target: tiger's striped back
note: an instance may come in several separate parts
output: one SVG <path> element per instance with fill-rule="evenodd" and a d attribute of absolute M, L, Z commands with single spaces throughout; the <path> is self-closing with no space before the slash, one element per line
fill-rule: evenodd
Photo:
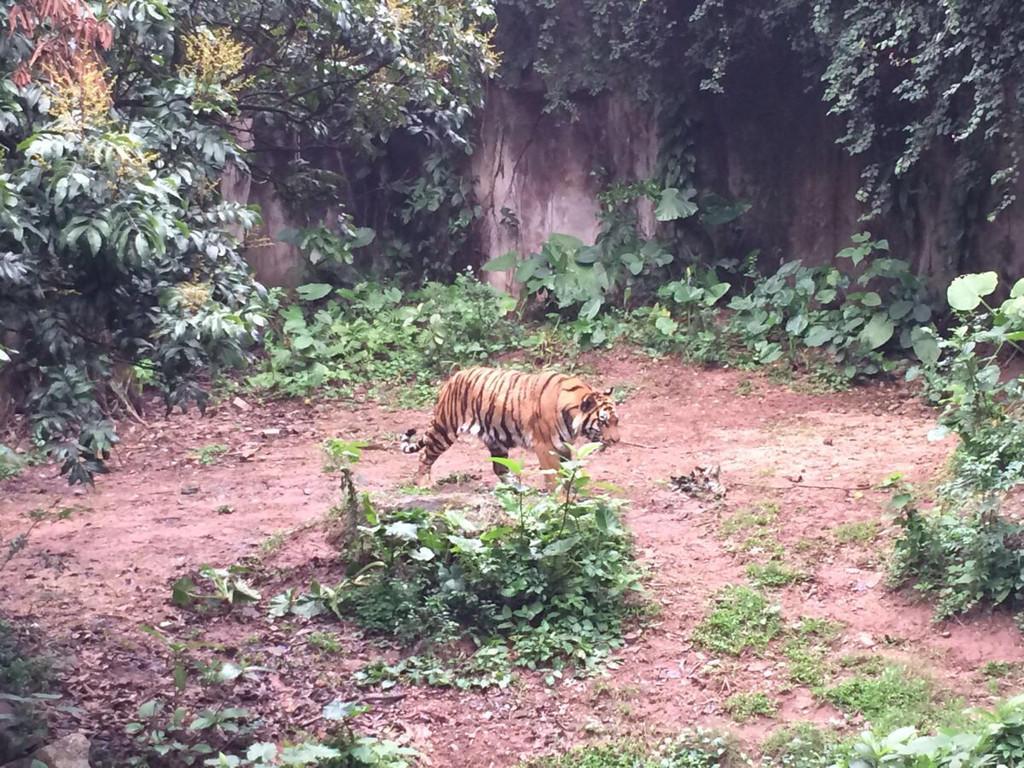
<path fill-rule="evenodd" d="M 618 442 L 617 413 L 609 392 L 599 393 L 578 378 L 552 372 L 532 374 L 516 371 L 477 367 L 455 373 L 442 387 L 435 405 L 432 426 L 422 437 L 414 440 L 415 430 L 408 430 L 402 441 L 402 450 L 407 453 L 422 451 L 418 482 L 429 481 L 430 468 L 436 460 L 460 435 L 469 434 L 479 438 L 488 448 L 493 456 L 506 457 L 511 447 L 534 447 L 544 469 L 557 468 L 559 458 L 568 455 L 568 445 L 580 435 L 607 443 Z M 494 471 L 500 476 L 508 470 L 495 462 Z"/>

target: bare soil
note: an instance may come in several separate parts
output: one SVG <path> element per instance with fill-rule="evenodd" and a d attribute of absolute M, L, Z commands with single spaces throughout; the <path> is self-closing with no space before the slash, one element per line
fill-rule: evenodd
<path fill-rule="evenodd" d="M 952 444 L 925 441 L 936 416 L 903 388 L 877 385 L 845 393 L 809 394 L 746 372 L 699 369 L 624 353 L 589 358 L 594 386 L 628 385 L 631 393 L 620 411 L 624 439 L 647 447 L 620 445 L 593 458 L 593 475 L 620 487 L 631 502 L 627 518 L 661 615 L 630 631 L 618 667 L 595 679 L 571 679 L 552 688 L 528 673 L 507 690 L 464 692 L 400 686 L 382 694 L 354 689 L 349 675 L 370 660 L 402 652 L 361 637 L 354 627 L 321 622 L 271 623 L 261 607 L 200 619 L 169 604 L 171 583 L 203 562 L 222 566 L 258 555 L 265 600 L 281 585 L 338 578 L 342 567 L 316 522 L 339 497 L 336 480 L 322 473 L 319 444 L 327 436 L 371 441 L 355 474 L 359 488 L 382 498 L 395 496 L 414 474 L 416 459 L 398 451 L 398 435 L 411 426 L 426 427 L 427 411 L 387 411 L 374 404 L 276 402 L 240 409 L 228 399 L 206 415 L 152 416 L 147 427 L 126 421 L 111 472 L 92 490 L 68 488 L 51 467 L 35 468 L 0 486 L 0 536 L 8 539 L 25 528 L 30 510 L 77 507 L 68 519 L 37 526 L 26 548 L 3 571 L 0 595 L 7 613 L 30 617 L 65 655 L 66 696 L 82 708 L 65 723 L 102 742 L 114 738 L 140 701 L 170 690 L 166 651 L 138 628 L 150 624 L 173 636 L 221 644 L 220 658 L 253 658 L 274 671 L 256 680 L 235 682 L 232 700 L 261 713 L 279 736 L 297 725 L 317 733 L 321 705 L 334 698 L 367 700 L 374 708 L 358 720 L 359 729 L 397 738 L 418 748 L 433 766 L 512 766 L 524 758 L 612 735 L 670 734 L 695 725 L 726 725 L 751 745 L 783 721 L 806 720 L 855 728 L 803 687 L 787 684 L 784 661 L 776 652 L 715 664 L 688 639 L 722 585 L 746 583 L 744 568 L 750 557 L 722 532 L 721 521 L 747 509 L 774 503 L 779 511 L 775 534 L 792 561 L 813 577 L 774 593 L 788 622 L 803 616 L 826 617 L 844 624 L 833 653 L 864 652 L 903 660 L 967 702 L 986 703 L 989 696 L 978 668 L 989 660 L 1024 662 L 1020 633 L 1006 614 L 977 613 L 958 621 L 933 624 L 931 608 L 908 593 L 887 591 L 883 574 L 890 522 L 884 513 L 887 494 L 872 487 L 895 470 L 924 487 L 941 472 Z M 482 445 L 468 441 L 453 448 L 435 464 L 434 479 L 467 472 L 457 490 L 485 492 L 494 482 Z M 736 725 L 722 710 L 725 698 L 741 690 L 762 690 L 780 699 L 779 717 Z M 693 499 L 670 490 L 667 478 L 716 463 L 729 493 L 719 501 Z M 835 528 L 854 521 L 879 521 L 881 535 L 867 543 L 839 543 Z M 312 631 L 337 633 L 343 652 L 329 655 L 307 643 Z M 229 445 L 229 451 L 207 466 L 188 454 L 211 443 Z"/>

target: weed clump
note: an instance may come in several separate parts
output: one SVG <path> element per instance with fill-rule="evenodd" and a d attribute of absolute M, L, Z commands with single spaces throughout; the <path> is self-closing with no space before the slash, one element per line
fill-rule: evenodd
<path fill-rule="evenodd" d="M 595 670 L 622 641 L 623 623 L 640 609 L 632 595 L 640 588 L 640 571 L 632 560 L 631 539 L 619 521 L 620 503 L 603 495 L 583 496 L 589 481 L 582 458 L 597 446 L 583 447 L 577 460 L 564 462 L 560 472 L 569 490 L 566 499 L 535 491 L 517 480 L 500 485 L 496 493 L 503 509 L 495 522 L 478 523 L 456 509 L 439 512 L 415 508 L 381 512 L 365 504 L 365 521 L 350 546 L 354 570 L 362 574 L 333 590 L 319 584 L 311 595 L 289 597 L 292 613 L 323 603 L 338 616 L 354 617 L 363 627 L 422 649 L 424 654 L 393 665 L 380 662 L 363 669 L 358 680 L 364 684 L 392 685 L 399 678 L 463 688 L 507 684 L 514 666 L 543 671 L 551 684 L 568 665 L 583 671 Z M 516 477 L 523 467 L 513 466 Z"/>

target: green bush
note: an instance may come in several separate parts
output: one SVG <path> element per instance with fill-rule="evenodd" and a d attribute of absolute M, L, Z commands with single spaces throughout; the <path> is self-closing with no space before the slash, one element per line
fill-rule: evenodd
<path fill-rule="evenodd" d="M 1011 288 L 1009 297 L 996 307 L 984 300 L 998 289 L 998 277 L 994 272 L 962 275 L 955 279 L 947 289 L 947 300 L 958 322 L 945 337 L 930 329 L 922 329 L 916 336 L 915 348 L 922 364 L 908 371 L 908 378 L 923 377 L 926 393 L 942 407 L 940 426 L 930 438 L 939 438 L 950 433 L 956 433 L 960 441 L 953 460 L 954 478 L 944 491 L 962 496 L 980 492 L 1003 492 L 1024 480 L 1024 387 L 1018 377 L 1004 375 L 1007 351 L 1022 351 L 1018 343 L 1024 339 L 1024 280 L 1020 280 Z"/>
<path fill-rule="evenodd" d="M 9 717 L 0 717 L 0 763 L 5 763 L 20 756 L 47 735 L 44 709 L 49 700 L 58 697 L 49 695 L 45 692 L 49 682 L 52 660 L 46 656 L 30 652 L 28 639 L 20 629 L 0 616 L 0 702 L 10 703 L 11 709 Z"/>
<path fill-rule="evenodd" d="M 851 265 L 845 272 L 830 264 L 814 267 L 805 266 L 799 261 L 787 262 L 768 278 L 758 278 L 751 293 L 733 298 L 728 305 L 735 312 L 730 321 L 729 330 L 758 364 L 768 364 L 783 358 L 794 361 L 809 350 L 822 353 L 847 381 L 894 370 L 897 362 L 884 356 L 885 349 L 911 349 L 914 329 L 931 318 L 922 283 L 910 270 L 909 261 L 888 257 L 888 241 L 872 241 L 868 232 L 853 236 L 853 244 L 835 255 Z"/>
<path fill-rule="evenodd" d="M 936 597 L 936 619 L 965 612 L 982 603 L 1018 607 L 1024 597 L 1024 526 L 1001 515 L 998 499 L 990 498 L 969 502 L 968 506 L 950 512 L 940 508 L 927 512 L 918 509 L 910 493 L 904 490 L 894 496 L 895 521 L 901 532 L 894 543 L 889 568 L 891 585 L 896 588 L 912 582 L 916 590 Z"/>
<path fill-rule="evenodd" d="M 298 288 L 300 302 L 283 306 L 275 294 L 276 316 L 266 337 L 266 353 L 260 371 L 248 379 L 250 386 L 283 396 L 298 396 L 314 392 L 341 393 L 361 382 L 394 390 L 397 385 L 428 384 L 448 375 L 453 367 L 486 362 L 492 355 L 516 345 L 520 339 L 515 324 L 504 317 L 515 305 L 515 300 L 466 274 L 458 276 L 452 285 L 430 283 L 408 295 L 396 288 L 362 283 L 351 288 L 334 288 L 326 284 L 310 284 Z"/>
<path fill-rule="evenodd" d="M 504 509 L 495 522 L 473 522 L 458 511 L 436 512 L 414 509 L 379 514 L 366 505 L 366 521 L 351 549 L 361 567 L 367 563 L 378 566 L 330 592 L 338 615 L 353 616 L 365 627 L 411 642 L 420 641 L 440 655 L 450 643 L 469 637 L 479 649 L 459 675 L 439 676 L 429 660 L 417 660 L 414 671 L 427 678 L 472 681 L 483 671 L 478 655 L 484 654 L 501 669 L 511 656 L 517 665 L 546 671 L 550 683 L 570 664 L 579 671 L 592 670 L 622 643 L 623 623 L 638 608 L 629 595 L 639 588 L 640 575 L 632 559 L 630 538 L 618 521 L 618 503 L 606 497 L 576 495 L 588 481 L 580 459 L 564 463 L 561 471 L 575 490 L 565 502 L 515 482 L 502 485 L 497 492 Z M 394 671 L 380 668 L 371 673 L 381 679 L 394 676 Z M 313 600 L 326 600 L 325 588 L 318 586 Z"/>

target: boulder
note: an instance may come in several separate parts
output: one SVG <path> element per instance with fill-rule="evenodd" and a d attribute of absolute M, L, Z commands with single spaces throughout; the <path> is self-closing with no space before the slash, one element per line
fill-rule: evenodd
<path fill-rule="evenodd" d="M 39 749 L 28 757 L 22 758 L 6 764 L 3 768 L 38 768 L 38 763 L 42 763 L 49 768 L 90 768 L 89 758 L 90 746 L 89 739 L 80 733 L 73 733 Z"/>

